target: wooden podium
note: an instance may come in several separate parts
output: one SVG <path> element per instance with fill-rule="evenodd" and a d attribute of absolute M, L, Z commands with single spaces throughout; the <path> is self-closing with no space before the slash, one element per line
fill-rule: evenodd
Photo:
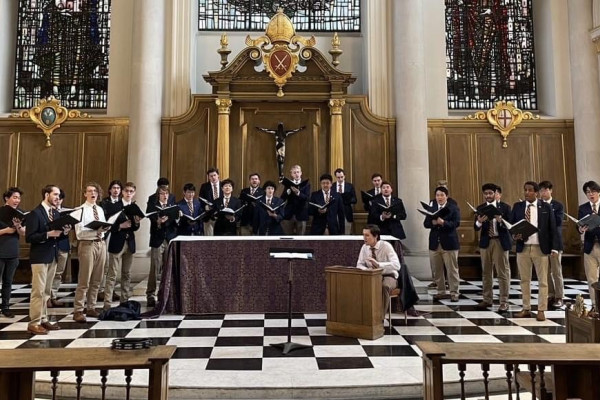
<path fill-rule="evenodd" d="M 362 270 L 357 268 L 337 266 L 326 267 L 327 301 L 327 310 L 326 333 L 333 335 L 367 339 L 376 339 L 382 337 L 384 332 L 382 309 L 382 269 Z"/>

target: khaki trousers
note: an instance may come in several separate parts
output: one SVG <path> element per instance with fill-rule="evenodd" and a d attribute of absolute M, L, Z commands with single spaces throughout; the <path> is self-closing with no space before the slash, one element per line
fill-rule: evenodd
<path fill-rule="evenodd" d="M 98 291 L 104 272 L 104 268 L 107 253 L 105 241 L 79 241 L 78 247 L 79 261 L 79 271 L 77 288 L 75 293 L 74 312 L 82 312 L 85 306 L 89 309 L 94 309 L 96 305 Z"/>
<path fill-rule="evenodd" d="M 557 257 L 549 257 L 548 289 L 548 297 L 556 299 L 563 299 L 564 295 L 564 285 L 561 260 L 562 260 L 562 253 L 561 251 Z"/>
<path fill-rule="evenodd" d="M 596 296 L 595 291 L 591 285 L 598 281 L 599 277 L 600 257 L 600 244 L 595 243 L 590 254 L 584 254 L 584 267 L 589 289 L 589 294 L 592 301 L 593 306 L 596 307 Z"/>
<path fill-rule="evenodd" d="M 351 235 L 352 233 L 352 226 L 353 222 L 345 221 L 344 228 L 344 234 L 347 235 Z"/>
<path fill-rule="evenodd" d="M 382 313 L 383 319 L 385 319 L 389 308 L 390 302 L 390 293 L 393 289 L 397 288 L 397 279 L 392 276 L 383 276 L 382 283 L 382 297 L 383 297 L 382 301 L 383 309 Z"/>
<path fill-rule="evenodd" d="M 444 250 L 439 244 L 437 249 L 429 251 L 431 265 L 433 266 L 434 274 L 434 278 L 437 284 L 437 288 L 438 294 L 442 294 L 446 293 L 444 272 L 444 268 L 445 266 L 448 278 L 449 287 L 451 294 L 459 294 L 459 282 L 460 280 L 457 260 L 458 254 L 458 250 Z"/>
<path fill-rule="evenodd" d="M 290 220 L 282 220 L 281 225 L 283 230 L 286 235 L 305 235 L 306 227 L 306 221 L 298 221 L 294 215 Z"/>
<path fill-rule="evenodd" d="M 51 263 L 45 264 L 31 264 L 32 274 L 32 285 L 30 297 L 30 304 L 29 315 L 30 319 L 29 326 L 40 325 L 40 324 L 48 321 L 47 312 L 47 302 L 51 295 L 52 284 L 57 266 L 56 260 Z"/>
<path fill-rule="evenodd" d="M 166 240 L 157 248 L 151 248 L 151 263 L 147 286 L 146 294 L 147 298 L 155 296 L 156 291 L 157 287 L 157 277 L 161 275 L 162 271 L 162 267 L 166 260 L 167 253 L 166 251 L 168 243 Z"/>
<path fill-rule="evenodd" d="M 251 225 L 247 225 L 245 226 L 241 226 L 240 229 L 240 235 L 243 236 L 252 236 L 253 234 L 252 229 L 253 229 Z"/>
<path fill-rule="evenodd" d="M 521 282 L 520 284 L 522 293 L 523 310 L 531 311 L 531 287 L 532 269 L 535 267 L 539 287 L 538 294 L 538 311 L 547 311 L 548 289 L 548 255 L 542 253 L 539 245 L 524 245 L 523 251 L 517 254 L 517 262 L 519 274 Z"/>
<path fill-rule="evenodd" d="M 488 248 L 480 248 L 480 252 L 482 268 L 483 301 L 489 304 L 493 304 L 493 269 L 495 268 L 498 278 L 499 288 L 499 298 L 500 304 L 507 303 L 508 299 L 510 280 L 509 252 L 503 249 L 499 239 L 491 239 Z"/>
<path fill-rule="evenodd" d="M 208 222 L 204 222 L 203 225 L 204 232 L 204 236 L 214 236 L 214 232 L 215 220 L 209 220 Z"/>
<path fill-rule="evenodd" d="M 105 294 L 104 301 L 104 308 L 110 308 L 112 302 L 113 292 L 114 294 L 118 273 L 118 271 L 121 271 L 121 302 L 125 302 L 132 296 L 131 283 L 131 276 L 130 272 L 133 259 L 133 255 L 129 250 L 127 242 L 125 242 L 122 250 L 118 253 L 109 253 L 109 267 L 106 276 L 106 281 L 104 290 Z"/>
<path fill-rule="evenodd" d="M 69 252 L 65 252 L 58 250 L 58 257 L 55 275 L 52 281 L 51 292 L 51 298 L 56 299 L 58 290 L 62 282 L 62 276 L 65 270 L 66 266 L 69 256 Z"/>

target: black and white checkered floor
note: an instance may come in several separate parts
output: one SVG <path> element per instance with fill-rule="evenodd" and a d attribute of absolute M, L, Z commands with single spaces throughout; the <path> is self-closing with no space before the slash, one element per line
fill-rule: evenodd
<path fill-rule="evenodd" d="M 422 362 L 415 341 L 476 342 L 544 342 L 565 343 L 564 310 L 547 311 L 545 322 L 537 322 L 535 318 L 515 319 L 511 315 L 521 309 L 519 281 L 512 280 L 510 296 L 510 312 L 504 315 L 496 313 L 497 305 L 491 311 L 477 311 L 475 306 L 481 299 L 481 282 L 463 280 L 460 287 L 461 295 L 458 303 L 431 300 L 432 291 L 422 295 L 416 309 L 431 313 L 417 318 L 409 317 L 406 324 L 403 314 L 393 314 L 391 333 L 386 321 L 386 335 L 375 341 L 330 336 L 325 333 L 326 314 L 322 313 L 295 313 L 293 317 L 292 341 L 313 346 L 284 356 L 271 343 L 285 342 L 287 333 L 287 314 L 212 314 L 192 316 L 164 315 L 157 319 L 125 322 L 101 321 L 89 318 L 87 323 L 77 323 L 72 320 L 72 308 L 75 285 L 63 285 L 60 290 L 60 299 L 66 307 L 49 310 L 62 329 L 43 336 L 32 336 L 26 331 L 30 287 L 26 285 L 14 285 L 11 310 L 17 315 L 13 319 L 0 318 L 0 349 L 29 348 L 63 348 L 108 346 L 115 337 L 151 337 L 156 344 L 166 344 L 179 346 L 170 365 L 170 384 L 174 386 L 211 387 L 330 387 L 356 385 L 367 381 L 370 385 L 415 384 L 422 382 Z M 582 294 L 589 305 L 588 287 L 585 282 L 565 279 L 565 297 L 574 300 L 577 294 Z M 532 306 L 535 312 L 537 286 L 532 282 Z M 426 282 L 416 282 L 420 292 L 425 292 Z M 143 296 L 134 298 L 143 302 Z M 143 384 L 144 376 L 138 378 Z"/>

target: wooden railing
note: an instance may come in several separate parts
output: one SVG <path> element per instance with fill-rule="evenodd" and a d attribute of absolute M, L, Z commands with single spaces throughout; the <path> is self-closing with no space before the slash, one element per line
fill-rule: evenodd
<path fill-rule="evenodd" d="M 504 365 L 506 388 L 501 392 L 506 393 L 508 399 L 520 399 L 520 391 L 525 389 L 531 392 L 534 399 L 553 399 L 561 400 L 575 398 L 585 400 L 600 400 L 600 344 L 498 343 L 450 343 L 416 342 L 422 352 L 423 364 L 423 396 L 425 400 L 444 400 L 444 365 L 455 364 L 458 371 L 458 384 L 460 388 L 458 395 L 462 399 L 469 396 L 483 393 L 488 400 L 490 382 L 489 373 L 491 365 Z M 475 393 L 465 393 L 465 375 L 468 364 L 472 368 L 480 368 L 481 372 L 480 386 Z M 526 366 L 527 371 L 520 372 L 520 366 Z"/>
<path fill-rule="evenodd" d="M 82 398 L 82 394 L 84 371 L 99 370 L 101 379 L 98 391 L 92 398 L 105 400 L 106 396 L 108 375 L 110 370 L 125 370 L 123 380 L 124 384 L 123 393 L 119 398 L 129 400 L 132 387 L 131 383 L 133 370 L 149 370 L 147 399 L 152 400 L 166 400 L 168 396 L 168 364 L 176 349 L 176 346 L 158 346 L 147 349 L 135 350 L 113 350 L 109 348 L 64 348 L 0 350 L 0 399 L 21 400 L 33 400 L 35 396 L 35 371 L 49 371 L 51 378 L 51 399 L 69 397 Z M 59 376 L 61 371 L 75 371 L 75 392 L 73 396 L 59 396 Z"/>

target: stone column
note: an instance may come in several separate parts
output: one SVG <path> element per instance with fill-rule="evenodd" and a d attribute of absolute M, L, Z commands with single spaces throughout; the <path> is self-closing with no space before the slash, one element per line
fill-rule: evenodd
<path fill-rule="evenodd" d="M 230 164 L 229 159 L 230 155 L 229 136 L 230 138 L 229 121 L 230 110 L 232 103 L 231 99 L 225 98 L 216 99 L 215 101 L 218 111 L 218 124 L 217 147 L 217 152 L 216 156 L 217 162 L 217 167 L 220 173 L 219 175 L 225 178 L 230 178 Z"/>
<path fill-rule="evenodd" d="M 372 112 L 379 116 L 388 117 L 392 117 L 392 88 L 389 80 L 393 75 L 392 63 L 393 59 L 389 54 L 388 49 L 391 49 L 393 36 L 392 21 L 392 0 L 377 0 L 365 2 L 367 18 L 365 40 L 366 38 L 366 45 L 367 55 L 365 59 L 367 64 L 367 69 L 366 67 L 369 105 Z"/>
<path fill-rule="evenodd" d="M 411 264 L 411 274 L 425 278 L 430 277 L 429 262 L 423 256 L 428 255 L 428 232 L 422 225 L 423 217 L 413 209 L 422 201 L 426 201 L 430 198 L 427 123 L 425 108 L 426 93 L 423 20 L 423 6 L 421 0 L 393 1 L 393 20 L 402 22 L 393 24 L 393 45 L 390 49 L 393 56 L 393 93 L 395 94 L 394 113 L 397 120 L 397 143 L 398 177 L 397 194 L 407 206 L 408 214 L 407 219 L 404 223 L 407 238 L 404 242 L 408 255 L 421 256 L 418 265 Z"/>
<path fill-rule="evenodd" d="M 167 2 L 166 17 L 166 36 L 165 47 L 166 59 L 164 108 L 166 117 L 177 116 L 184 114 L 189 108 L 191 96 L 190 81 L 190 41 L 192 37 L 191 32 L 191 16 L 192 2 L 188 0 L 172 0 Z"/>
<path fill-rule="evenodd" d="M 160 175 L 161 135 L 161 119 L 163 111 L 164 43 L 165 0 L 134 0 L 132 53 L 130 122 L 128 156 L 128 178 L 137 184 L 137 200 L 144 208 L 147 197 L 155 191 L 156 182 Z M 137 242 L 140 255 L 148 250 L 149 223 L 145 220 L 137 234 L 139 238 Z"/>
<path fill-rule="evenodd" d="M 16 35 L 17 28 L 18 0 L 4 0 L 0 2 L 0 114 L 7 114 L 11 111 L 13 103 L 15 58 Z"/>
<path fill-rule="evenodd" d="M 600 97 L 599 54 L 593 40 L 597 43 L 600 36 L 599 30 L 594 28 L 592 11 L 593 7 L 592 0 L 568 0 L 569 39 L 574 125 L 576 160 L 577 182 L 578 189 L 588 180 L 598 180 L 600 168 L 600 136 L 597 131 L 600 124 Z M 587 201 L 582 190 L 578 190 L 579 202 Z"/>
<path fill-rule="evenodd" d="M 345 99 L 330 99 L 329 104 L 331 117 L 330 128 L 330 170 L 333 171 L 338 168 L 344 168 L 344 159 L 343 154 L 344 150 L 343 141 L 342 110 L 345 103 Z"/>

